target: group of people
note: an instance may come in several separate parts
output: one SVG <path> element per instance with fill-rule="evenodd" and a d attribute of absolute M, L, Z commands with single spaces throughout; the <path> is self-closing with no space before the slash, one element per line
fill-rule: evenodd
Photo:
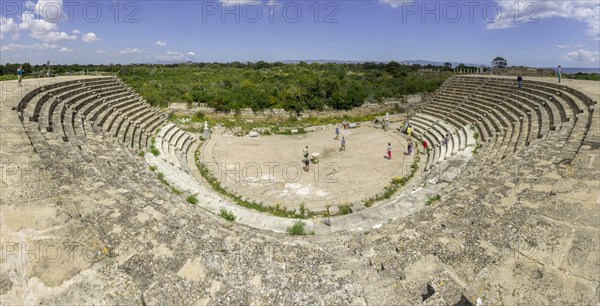
<path fill-rule="evenodd" d="M 405 121 L 403 124 L 401 131 L 402 133 L 406 133 L 410 138 L 412 135 L 413 127 L 409 123 Z"/>
<path fill-rule="evenodd" d="M 402 132 L 406 133 L 409 137 L 408 136 L 407 150 L 406 155 L 410 156 L 415 148 L 415 144 L 412 138 L 412 126 L 405 121 L 402 128 Z M 310 162 L 310 155 L 308 150 L 308 146 L 306 146 L 303 152 L 303 160 L 305 172 L 309 170 Z M 453 141 L 453 135 L 449 132 L 446 133 L 442 143 L 446 147 L 450 141 Z M 392 146 L 390 142 L 388 142 L 386 151 L 387 155 L 386 158 L 391 161 L 392 155 Z M 421 142 L 423 147 L 423 155 L 429 150 L 429 144 L 424 138 Z M 344 135 L 341 139 L 341 144 L 340 151 L 346 151 L 346 140 Z M 335 140 L 338 140 L 340 135 L 340 128 L 336 126 L 335 131 Z M 342 127 L 344 126 L 342 122 Z"/>
<path fill-rule="evenodd" d="M 561 65 L 558 65 L 557 71 L 558 83 L 561 83 L 562 73 L 562 69 Z M 523 80 L 522 76 L 518 76 L 517 79 L 517 84 L 519 89 L 521 89 L 522 88 Z"/>

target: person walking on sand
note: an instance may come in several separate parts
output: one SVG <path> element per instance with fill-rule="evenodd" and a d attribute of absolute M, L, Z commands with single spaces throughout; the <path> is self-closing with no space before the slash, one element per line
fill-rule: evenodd
<path fill-rule="evenodd" d="M 346 149 L 346 145 L 345 136 L 343 136 L 341 142 L 341 146 L 340 151 L 345 151 Z"/>
<path fill-rule="evenodd" d="M 303 156 L 304 158 L 308 158 L 309 154 L 308 151 L 308 147 L 307 145 L 303 151 Z"/>
<path fill-rule="evenodd" d="M 22 66 L 20 65 L 17 70 L 18 82 L 18 86 L 22 86 L 21 81 L 22 83 L 23 74 L 24 74 Z"/>
<path fill-rule="evenodd" d="M 391 160 L 392 152 L 392 150 L 391 143 L 388 143 L 387 152 L 388 161 L 389 160 Z"/>
<path fill-rule="evenodd" d="M 407 150 L 408 155 L 411 155 L 412 154 L 413 144 L 412 140 L 409 140 Z"/>
<path fill-rule="evenodd" d="M 561 78 L 562 70 L 561 65 L 558 65 L 557 73 L 558 79 L 558 83 L 561 83 Z"/>
<path fill-rule="evenodd" d="M 337 125 L 335 131 L 336 136 L 335 138 L 336 140 L 339 139 L 339 128 Z"/>

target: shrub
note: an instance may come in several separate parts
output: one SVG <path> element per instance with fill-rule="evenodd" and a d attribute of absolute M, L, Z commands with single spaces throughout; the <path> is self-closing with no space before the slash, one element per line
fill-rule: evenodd
<path fill-rule="evenodd" d="M 157 166 L 153 165 L 149 166 L 149 169 L 154 172 L 155 171 L 157 170 Z"/>
<path fill-rule="evenodd" d="M 220 213 L 219 215 L 224 219 L 228 221 L 234 221 L 236 220 L 236 216 L 230 211 L 223 207 L 220 209 Z"/>
<path fill-rule="evenodd" d="M 339 206 L 340 211 L 339 214 L 342 215 L 346 215 L 352 213 L 352 208 L 351 210 L 350 206 L 346 205 L 341 205 L 343 206 Z"/>
<path fill-rule="evenodd" d="M 435 194 L 437 195 L 429 197 L 426 203 L 427 206 L 431 205 L 433 202 L 441 200 L 441 199 L 440 195 Z"/>
<path fill-rule="evenodd" d="M 145 153 L 143 150 L 140 150 L 137 155 L 141 157 L 144 157 Z"/>
<path fill-rule="evenodd" d="M 205 116 L 203 112 L 199 111 L 192 116 L 191 121 L 194 122 L 200 122 L 204 120 Z"/>
<path fill-rule="evenodd" d="M 291 235 L 306 235 L 304 227 L 305 227 L 305 223 L 303 221 L 299 220 L 293 224 L 293 226 L 287 228 L 287 232 Z"/>
<path fill-rule="evenodd" d="M 191 204 L 196 204 L 198 203 L 198 199 L 197 199 L 196 195 L 191 195 L 186 198 L 186 201 Z"/>
<path fill-rule="evenodd" d="M 160 151 L 156 148 L 155 147 L 151 147 L 151 148 L 150 152 L 155 156 L 156 156 L 160 155 Z"/>

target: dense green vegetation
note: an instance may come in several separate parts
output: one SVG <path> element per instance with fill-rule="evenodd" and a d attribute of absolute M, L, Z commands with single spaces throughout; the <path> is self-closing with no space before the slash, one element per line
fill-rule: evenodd
<path fill-rule="evenodd" d="M 416 71 L 421 66 L 406 66 L 393 62 L 386 64 L 367 63 L 363 64 L 286 64 L 260 62 L 256 63 L 206 64 L 202 63 L 174 66 L 131 65 L 121 71 L 120 77 L 153 105 L 165 107 L 171 102 L 204 103 L 220 111 L 239 110 L 243 108 L 258 110 L 269 108 L 281 108 L 298 112 L 306 109 L 321 110 L 327 107 L 335 109 L 348 109 L 362 105 L 366 101 L 379 101 L 385 98 L 393 98 L 408 94 L 435 91 L 449 74 L 420 74 Z"/>
<path fill-rule="evenodd" d="M 579 73 L 575 74 L 564 74 L 561 76 L 565 79 L 569 79 L 586 80 L 600 81 L 600 74 L 596 73 L 589 73 L 591 74 L 585 73 Z"/>

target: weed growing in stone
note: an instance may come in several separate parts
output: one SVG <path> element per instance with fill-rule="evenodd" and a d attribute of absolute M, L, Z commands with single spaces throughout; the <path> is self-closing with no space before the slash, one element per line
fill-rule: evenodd
<path fill-rule="evenodd" d="M 305 230 L 305 224 L 303 221 L 297 220 L 293 225 L 293 226 L 287 228 L 287 232 L 291 235 L 306 235 Z"/>
<path fill-rule="evenodd" d="M 441 200 L 441 196 L 436 194 L 435 196 L 430 196 L 427 201 L 426 204 L 428 206 L 437 201 Z"/>
<path fill-rule="evenodd" d="M 223 207 L 220 209 L 220 213 L 219 215 L 224 219 L 228 221 L 234 221 L 236 220 L 236 216 L 230 211 Z"/>
<path fill-rule="evenodd" d="M 198 203 L 198 199 L 197 199 L 196 195 L 191 195 L 186 198 L 186 201 L 191 204 L 196 204 Z"/>
<path fill-rule="evenodd" d="M 346 215 L 352 213 L 352 210 L 349 205 L 341 205 L 343 206 L 339 206 L 340 211 L 339 214 L 342 215 Z"/>

